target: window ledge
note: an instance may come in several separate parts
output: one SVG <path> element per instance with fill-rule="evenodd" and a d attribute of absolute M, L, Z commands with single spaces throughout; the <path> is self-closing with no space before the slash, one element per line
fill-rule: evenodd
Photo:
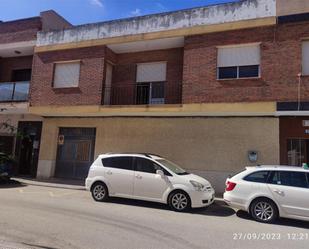
<path fill-rule="evenodd" d="M 246 80 L 259 80 L 263 78 L 261 77 L 245 77 L 243 78 L 234 78 L 222 79 L 218 79 L 217 77 L 217 81 L 231 81 Z"/>
<path fill-rule="evenodd" d="M 74 93 L 81 93 L 81 91 L 79 87 L 72 87 L 58 88 L 54 88 L 53 86 L 52 90 L 56 93 L 69 93 L 67 94 Z"/>

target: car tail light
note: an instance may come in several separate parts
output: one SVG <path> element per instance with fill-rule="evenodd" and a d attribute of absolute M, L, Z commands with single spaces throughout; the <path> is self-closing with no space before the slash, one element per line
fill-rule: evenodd
<path fill-rule="evenodd" d="M 228 191 L 231 191 L 235 188 L 236 184 L 236 183 L 228 181 L 226 184 L 226 189 L 224 190 Z"/>

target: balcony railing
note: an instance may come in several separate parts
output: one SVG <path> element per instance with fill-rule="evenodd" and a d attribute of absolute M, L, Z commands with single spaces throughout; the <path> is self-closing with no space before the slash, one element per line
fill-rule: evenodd
<path fill-rule="evenodd" d="M 105 87 L 104 92 L 104 105 L 151 105 L 174 104 L 181 104 L 182 88 L 182 84 L 169 84 L 165 82 L 154 82 L 152 83 L 147 83 L 125 84 L 120 85 L 114 84 L 110 87 Z"/>
<path fill-rule="evenodd" d="M 29 90 L 30 82 L 28 81 L 22 81 L 20 82 L 10 82 L 0 83 L 0 102 L 23 102 L 28 100 Z"/>

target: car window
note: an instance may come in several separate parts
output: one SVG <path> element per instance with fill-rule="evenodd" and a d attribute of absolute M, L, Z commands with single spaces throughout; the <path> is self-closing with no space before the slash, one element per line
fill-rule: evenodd
<path fill-rule="evenodd" d="M 308 183 L 306 175 L 307 174 L 303 172 L 283 171 L 278 171 L 273 173 L 270 179 L 270 183 L 273 184 L 288 186 L 305 188 L 309 188 Z"/>
<path fill-rule="evenodd" d="M 103 158 L 102 161 L 104 167 L 115 168 L 127 170 L 133 170 L 133 157 L 111 157 L 107 158 Z"/>
<path fill-rule="evenodd" d="M 174 163 L 165 159 L 158 159 L 157 161 L 165 167 L 172 171 L 174 173 L 178 175 L 187 175 L 190 174 L 183 169 Z"/>
<path fill-rule="evenodd" d="M 271 173 L 271 174 L 269 178 L 268 183 L 273 184 L 280 184 L 280 176 L 278 171 L 274 171 L 272 172 Z"/>
<path fill-rule="evenodd" d="M 155 174 L 157 170 L 161 170 L 163 171 L 165 175 L 171 175 L 170 173 L 161 167 L 161 166 L 150 160 L 143 158 L 136 157 L 135 160 L 135 170 L 138 171 L 142 172 Z"/>
<path fill-rule="evenodd" d="M 270 171 L 257 171 L 259 172 L 255 172 L 250 174 L 245 177 L 244 176 L 244 180 L 252 182 L 262 183 L 266 183 L 268 178 L 269 172 Z"/>

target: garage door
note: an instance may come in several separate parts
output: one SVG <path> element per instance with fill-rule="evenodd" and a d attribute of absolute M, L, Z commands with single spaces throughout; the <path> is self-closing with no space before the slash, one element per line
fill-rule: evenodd
<path fill-rule="evenodd" d="M 90 166 L 93 161 L 94 154 L 95 136 L 96 132 L 95 128 L 59 128 L 58 144 L 57 155 L 55 176 L 60 178 L 77 179 L 86 179 L 88 172 Z"/>

